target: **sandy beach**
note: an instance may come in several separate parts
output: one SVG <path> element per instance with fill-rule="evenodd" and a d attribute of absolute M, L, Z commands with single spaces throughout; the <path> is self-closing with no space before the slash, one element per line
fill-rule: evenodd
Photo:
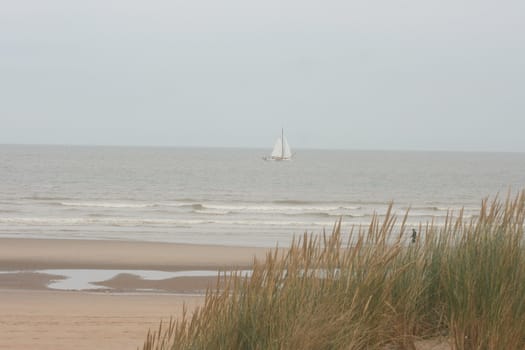
<path fill-rule="evenodd" d="M 264 258 L 267 250 L 263 248 L 187 245 L 163 243 L 108 241 L 16 239 L 0 238 L 0 335 L 0 349 L 134 349 L 141 347 L 149 328 L 156 329 L 161 320 L 169 321 L 170 317 L 180 317 L 184 303 L 191 311 L 203 301 L 203 292 L 206 288 L 215 286 L 217 278 L 212 276 L 189 276 L 173 278 L 146 280 L 134 274 L 134 270 L 184 271 L 199 270 L 219 270 L 244 269 L 250 266 L 255 256 Z M 105 281 L 94 281 L 101 288 L 88 291 L 54 290 L 47 288 L 50 282 L 64 278 L 63 276 L 38 272 L 47 269 L 129 270 L 131 273 L 121 273 Z"/>
<path fill-rule="evenodd" d="M 178 295 L 133 295 L 103 294 L 79 292 L 68 292 L 12 290 L 1 290 L 0 295 L 0 309 L 2 313 L 0 320 L 0 349 L 37 349 L 41 350 L 62 349 L 135 349 L 141 346 L 149 329 L 156 329 L 159 325 L 160 320 L 169 321 L 170 317 L 176 317 L 180 315 L 184 303 L 191 310 L 202 301 L 202 297 Z"/>
<path fill-rule="evenodd" d="M 93 350 L 141 349 L 148 331 L 158 329 L 159 324 L 181 316 L 184 305 L 190 312 L 203 303 L 205 288 L 216 286 L 217 276 L 189 276 L 150 280 L 141 278 L 135 274 L 136 270 L 186 271 L 246 269 L 250 267 L 254 257 L 263 258 L 268 250 L 264 248 L 189 245 L 164 243 L 70 240 L 8 239 L 3 238 L 0 243 L 0 349 L 21 350 L 33 349 L 44 350 Z M 48 287 L 50 282 L 66 278 L 60 275 L 38 272 L 47 269 L 87 269 L 93 271 L 112 269 L 126 270 L 130 273 L 120 273 L 107 280 L 96 281 L 95 290 L 53 290 Z M 450 348 L 441 338 L 418 342 L 416 348 L 427 350 L 445 350 Z"/>

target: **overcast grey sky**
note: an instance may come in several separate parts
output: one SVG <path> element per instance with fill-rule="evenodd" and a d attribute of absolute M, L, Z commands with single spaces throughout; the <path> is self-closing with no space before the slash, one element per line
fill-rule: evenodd
<path fill-rule="evenodd" d="M 176 1 L 97 0 L 83 1 L 61 0 L 3 0 L 0 9 L 0 143 L 25 143 L 192 146 L 270 147 L 283 126 L 293 148 L 525 151 L 525 0 L 462 0 L 363 0 L 359 1 L 261 0 L 196 0 Z"/>

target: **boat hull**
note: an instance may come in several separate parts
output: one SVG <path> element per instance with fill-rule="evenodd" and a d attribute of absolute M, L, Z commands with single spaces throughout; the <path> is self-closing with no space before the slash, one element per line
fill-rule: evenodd
<path fill-rule="evenodd" d="M 268 157 L 262 157 L 263 160 L 268 161 L 289 161 L 293 159 L 290 158 L 284 158 Z"/>

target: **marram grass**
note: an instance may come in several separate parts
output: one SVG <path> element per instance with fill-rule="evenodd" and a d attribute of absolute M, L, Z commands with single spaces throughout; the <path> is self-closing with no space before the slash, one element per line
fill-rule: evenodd
<path fill-rule="evenodd" d="M 355 229 L 348 243 L 343 242 L 340 223 L 336 224 L 331 234 L 318 236 L 306 235 L 294 242 L 286 252 L 276 250 L 266 256 L 265 260 L 253 262 L 253 273 L 250 278 L 237 275 L 221 277 L 216 289 L 208 291 L 203 305 L 190 316 L 185 312 L 181 319 L 160 326 L 158 330 L 149 334 L 143 350 L 276 349 L 415 349 L 416 340 L 441 336 L 455 349 L 525 349 L 525 257 L 523 249 L 523 227 L 525 215 L 525 191 L 515 197 L 504 202 L 495 200 L 491 204 L 484 200 L 478 217 L 468 220 L 464 219 L 461 212 L 454 218 L 449 215 L 444 226 L 420 225 L 418 240 L 413 244 L 408 243 L 405 225 L 408 213 L 398 224 L 390 209 L 382 223 L 375 217 L 367 229 Z"/>

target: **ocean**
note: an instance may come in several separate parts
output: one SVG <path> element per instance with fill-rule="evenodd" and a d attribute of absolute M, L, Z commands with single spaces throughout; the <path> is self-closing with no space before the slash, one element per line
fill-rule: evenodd
<path fill-rule="evenodd" d="M 514 192 L 525 188 L 525 153 L 487 153 L 297 150 L 293 161 L 275 162 L 261 160 L 271 151 L 252 149 L 55 146 L 0 145 L 0 237 L 123 240 L 271 247 L 289 245 L 293 237 L 306 233 L 330 232 L 336 221 L 341 217 L 344 232 L 350 232 L 351 227 L 366 227 L 374 213 L 382 217 L 393 200 L 395 213 L 401 217 L 410 208 L 408 228 L 417 228 L 419 223 L 433 222 L 441 225 L 450 209 L 455 216 L 463 207 L 466 219 L 478 215 L 482 198 L 497 196 L 505 198 L 509 190 Z"/>

